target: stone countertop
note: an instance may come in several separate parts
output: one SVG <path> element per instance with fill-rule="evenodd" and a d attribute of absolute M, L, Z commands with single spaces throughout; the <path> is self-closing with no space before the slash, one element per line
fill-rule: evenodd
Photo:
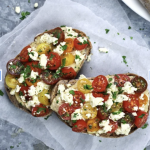
<path fill-rule="evenodd" d="M 43 143 L 30 135 L 29 133 L 25 133 L 23 130 L 12 124 L 6 121 L 0 119 L 0 150 L 7 150 L 11 149 L 16 150 L 52 150 L 52 149 L 48 147 Z M 20 6 L 21 7 L 21 11 L 27 11 L 31 12 L 35 10 L 34 5 L 37 2 L 39 4 L 38 8 L 42 6 L 44 4 L 45 0 L 10 0 L 5 0 L 0 2 L 0 37 L 7 33 L 11 31 L 21 22 L 20 17 L 20 15 L 16 14 L 14 10 L 16 6 Z M 149 38 L 150 39 L 149 35 L 150 31 L 150 27 L 149 25 L 150 23 L 139 16 L 130 9 L 120 0 L 118 0 L 121 5 L 125 11 L 131 22 L 133 28 L 138 32 L 139 32 L 148 45 L 150 46 Z M 150 150 L 150 146 L 146 148 L 146 150 Z M 140 28 L 145 29 L 143 30 L 139 30 Z"/>

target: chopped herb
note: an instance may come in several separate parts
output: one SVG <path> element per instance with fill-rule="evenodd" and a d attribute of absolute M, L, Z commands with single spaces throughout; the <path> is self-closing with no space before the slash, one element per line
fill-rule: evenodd
<path fill-rule="evenodd" d="M 89 44 L 89 42 L 84 40 L 83 44 Z"/>
<path fill-rule="evenodd" d="M 16 65 L 11 65 L 10 67 L 14 69 L 16 69 Z"/>
<path fill-rule="evenodd" d="M 49 115 L 44 118 L 46 120 L 52 115 Z"/>
<path fill-rule="evenodd" d="M 146 150 L 146 148 L 143 149 Z"/>
<path fill-rule="evenodd" d="M 72 37 L 74 35 L 71 34 L 69 34 L 67 35 Z"/>
<path fill-rule="evenodd" d="M 10 146 L 10 149 L 13 149 L 14 147 L 15 146 Z"/>
<path fill-rule="evenodd" d="M 30 15 L 30 12 L 26 12 L 28 11 L 24 12 L 21 12 L 21 16 L 23 16 L 19 19 L 23 20 L 27 17 L 26 16 Z"/>
<path fill-rule="evenodd" d="M 107 79 L 109 80 L 110 83 L 112 80 L 112 78 Z"/>
<path fill-rule="evenodd" d="M 115 76 L 119 79 L 120 78 L 116 73 Z"/>
<path fill-rule="evenodd" d="M 116 34 L 121 35 L 119 33 Z"/>
<path fill-rule="evenodd" d="M 133 39 L 133 37 L 130 37 L 130 39 Z"/>
<path fill-rule="evenodd" d="M 131 29 L 130 25 L 128 28 L 129 29 Z"/>
<path fill-rule="evenodd" d="M 58 90 L 57 94 L 60 94 L 60 90 Z"/>
<path fill-rule="evenodd" d="M 67 49 L 67 45 L 64 45 L 61 47 L 63 51 Z"/>
<path fill-rule="evenodd" d="M 79 114 L 78 113 L 74 113 L 73 118 L 77 118 L 75 117 Z"/>
<path fill-rule="evenodd" d="M 62 65 L 61 67 L 62 69 L 65 65 L 66 63 L 66 59 L 65 57 L 62 61 Z"/>
<path fill-rule="evenodd" d="M 145 129 L 148 125 L 148 123 L 146 123 L 140 128 Z"/>
<path fill-rule="evenodd" d="M 106 33 L 106 35 L 109 31 L 109 29 L 105 29 Z"/>
<path fill-rule="evenodd" d="M 83 104 L 85 101 L 85 100 L 81 98 L 80 99 L 82 102 Z"/>
<path fill-rule="evenodd" d="M 69 107 L 70 106 L 73 104 L 69 103 Z"/>
<path fill-rule="evenodd" d="M 46 108 L 41 108 L 39 107 L 37 111 L 37 113 L 40 113 L 42 111 L 46 112 Z"/>
<path fill-rule="evenodd" d="M 66 27 L 66 25 L 62 25 L 59 27 Z"/>
<path fill-rule="evenodd" d="M 75 128 L 77 128 L 77 125 L 74 125 Z"/>
<path fill-rule="evenodd" d="M 89 128 L 92 129 L 92 125 L 89 125 Z"/>
<path fill-rule="evenodd" d="M 118 93 L 118 94 L 122 94 L 124 90 L 122 90 L 122 87 L 118 87 L 119 92 Z"/>
<path fill-rule="evenodd" d="M 94 44 L 96 43 L 95 41 Z"/>
<path fill-rule="evenodd" d="M 76 120 L 72 120 L 73 123 L 76 123 L 78 121 Z"/>
<path fill-rule="evenodd" d="M 47 31 L 49 30 L 45 30 L 45 32 Z"/>
<path fill-rule="evenodd" d="M 118 112 L 112 112 L 113 115 L 117 115 L 121 113 L 123 110 L 123 108 L 120 108 Z"/>
<path fill-rule="evenodd" d="M 55 55 L 51 54 L 49 60 L 52 60 Z"/>
<path fill-rule="evenodd" d="M 77 59 L 81 60 L 80 56 L 78 54 L 77 56 L 76 54 L 75 59 Z"/>
<path fill-rule="evenodd" d="M 34 53 L 33 52 L 29 52 L 28 55 L 32 54 L 30 55 L 34 56 Z"/>
<path fill-rule="evenodd" d="M 4 94 L 0 89 L 0 96 L 3 96 Z"/>
<path fill-rule="evenodd" d="M 100 139 L 99 142 L 102 142 Z"/>
<path fill-rule="evenodd" d="M 28 0 L 28 3 L 30 3 L 30 0 Z"/>
<path fill-rule="evenodd" d="M 115 100 L 117 96 L 117 92 L 112 92 L 112 98 Z"/>
<path fill-rule="evenodd" d="M 138 118 L 142 118 L 146 115 L 144 114 L 143 114 L 138 117 Z"/>
<path fill-rule="evenodd" d="M 23 92 L 21 91 L 19 91 L 19 96 L 23 96 Z"/>
<path fill-rule="evenodd" d="M 84 88 L 84 89 L 88 90 L 92 90 L 92 88 L 93 90 L 92 85 L 87 85 L 87 84 L 83 86 Z"/>
<path fill-rule="evenodd" d="M 70 90 L 69 93 L 73 95 L 75 95 L 75 92 L 72 90 Z"/>
<path fill-rule="evenodd" d="M 125 40 L 125 38 L 122 39 Z"/>
<path fill-rule="evenodd" d="M 92 70 L 92 67 L 89 68 Z"/>
<path fill-rule="evenodd" d="M 121 118 L 121 123 L 126 124 L 127 123 L 126 120 L 122 119 Z"/>
<path fill-rule="evenodd" d="M 113 83 L 109 83 L 107 86 L 107 88 L 110 88 L 112 84 Z"/>
<path fill-rule="evenodd" d="M 43 51 L 41 49 L 37 52 L 41 53 Z"/>
<path fill-rule="evenodd" d="M 56 102 L 58 105 L 59 101 L 59 100 L 57 100 Z"/>
<path fill-rule="evenodd" d="M 122 56 L 123 60 L 124 63 L 127 64 L 126 57 L 127 56 Z"/>

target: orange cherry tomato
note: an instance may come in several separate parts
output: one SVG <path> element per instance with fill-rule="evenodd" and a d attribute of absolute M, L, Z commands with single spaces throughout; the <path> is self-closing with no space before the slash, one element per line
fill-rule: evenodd
<path fill-rule="evenodd" d="M 26 83 L 29 87 L 33 85 L 36 86 L 37 86 L 37 84 L 40 80 L 39 79 L 35 81 L 34 80 L 26 79 L 25 81 Z"/>
<path fill-rule="evenodd" d="M 74 44 L 74 40 L 70 38 L 67 38 L 67 40 L 66 38 L 64 42 L 66 42 L 67 48 L 64 52 L 64 53 L 69 52 L 71 52 L 73 50 Z"/>
<path fill-rule="evenodd" d="M 95 132 L 99 130 L 100 129 L 99 125 L 100 119 L 97 117 L 93 119 L 89 119 L 87 122 L 87 131 L 90 132 Z"/>
<path fill-rule="evenodd" d="M 143 103 L 145 106 L 148 102 L 148 98 L 144 93 L 143 100 L 141 99 L 139 99 L 139 107 L 142 107 Z"/>

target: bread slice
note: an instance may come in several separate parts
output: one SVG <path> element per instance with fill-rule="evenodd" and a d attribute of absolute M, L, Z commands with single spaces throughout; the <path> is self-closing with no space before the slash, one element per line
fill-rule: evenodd
<path fill-rule="evenodd" d="M 31 114 L 31 109 L 29 110 L 24 104 L 19 97 L 19 96 L 14 95 L 10 95 L 10 93 L 11 89 L 6 85 L 6 81 L 4 87 L 5 85 L 5 88 L 6 92 L 11 102 L 18 108 L 26 112 Z M 86 60 L 89 54 L 91 53 L 92 45 L 90 41 L 85 33 L 79 30 L 75 29 L 72 29 L 76 32 L 82 36 L 86 37 L 88 39 L 88 43 L 89 43 L 86 49 L 85 50 L 85 57 L 82 61 L 80 67 L 76 72 L 78 73 Z M 43 33 L 37 35 L 34 39 L 34 41 L 39 38 L 45 33 L 51 34 L 54 29 L 50 29 L 52 30 L 46 31 Z M 32 49 L 32 46 L 36 46 L 36 42 L 33 42 L 29 44 L 31 47 Z M 50 85 L 50 97 L 52 93 L 53 92 L 51 92 L 54 86 L 53 84 L 51 87 Z M 51 112 L 47 115 L 46 116 L 50 115 L 52 112 L 52 110 L 49 111 Z M 17 58 L 19 57 L 19 53 L 16 57 Z M 7 71 L 5 76 L 5 78 L 8 73 Z M 45 117 L 44 115 L 43 117 Z"/>
<path fill-rule="evenodd" d="M 147 10 L 150 14 L 150 0 L 139 0 L 142 4 Z"/>
<path fill-rule="evenodd" d="M 68 84 L 75 85 L 75 84 L 78 80 L 79 79 L 76 79 L 72 80 L 68 81 L 70 80 L 62 80 L 57 83 L 53 89 L 51 95 L 51 100 L 50 98 L 51 106 L 52 106 L 54 98 L 57 96 L 58 87 L 61 83 L 62 84 L 66 87 L 67 87 L 66 85 Z M 99 137 L 112 138 L 117 138 L 126 136 L 124 135 L 118 135 L 114 132 L 115 133 L 104 133 L 98 136 L 101 136 Z M 72 127 L 69 122 L 64 120 L 60 117 L 58 113 L 55 109 L 51 107 L 52 109 L 64 123 L 68 126 L 72 128 Z M 129 134 L 130 134 L 137 130 L 138 129 L 134 124 L 131 129 Z M 134 77 L 139 75 L 137 75 L 132 73 L 131 73 L 123 73 L 126 75 Z M 150 106 L 150 99 L 149 102 L 147 105 L 148 105 L 148 109 L 147 113 L 149 114 Z M 90 77 L 92 78 L 86 78 L 90 80 L 94 80 L 94 77 Z M 148 94 L 149 96 L 149 92 L 147 89 L 146 91 Z M 90 133 L 84 132 L 82 133 L 86 134 L 88 134 Z M 96 136 L 96 134 L 89 134 L 92 135 Z M 61 104 L 57 106 L 59 106 L 63 103 L 59 103 Z"/>

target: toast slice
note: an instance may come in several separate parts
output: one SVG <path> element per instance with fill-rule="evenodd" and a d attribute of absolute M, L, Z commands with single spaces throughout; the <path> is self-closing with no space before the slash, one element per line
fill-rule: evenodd
<path fill-rule="evenodd" d="M 60 95 L 58 91 L 59 87 L 59 85 L 64 85 L 66 89 L 65 90 L 69 89 L 70 87 L 70 90 L 74 90 L 73 89 L 76 91 L 78 90 L 77 87 L 77 85 L 78 79 L 73 79 L 75 80 L 62 80 L 57 83 L 53 89 L 52 92 L 50 102 L 51 100 L 51 108 L 65 124 L 72 128 L 73 128 L 73 125 L 72 120 L 67 120 L 63 119 L 63 116 L 62 118 L 58 112 L 59 112 L 60 105 L 61 106 L 65 103 L 66 103 L 65 101 L 61 99 L 61 98 L 57 100 L 58 96 L 60 97 Z M 99 134 L 99 135 L 93 132 L 82 131 L 82 133 L 88 134 L 92 135 L 97 136 L 108 138 L 117 138 L 127 136 L 123 134 L 119 134 L 119 135 L 114 132 L 112 133 L 105 133 Z M 148 101 L 146 105 L 145 106 L 145 110 L 144 110 L 149 116 L 149 103 L 150 105 L 149 96 L 149 91 L 146 89 L 143 93 L 147 95 Z M 131 128 L 129 133 L 127 134 L 130 134 L 137 130 L 138 129 L 136 125 L 134 123 Z M 130 73 L 128 73 L 123 75 L 126 75 L 132 79 L 135 77 L 138 77 L 138 75 Z M 92 82 L 96 78 L 86 78 Z M 112 76 L 105 76 L 108 77 L 114 77 Z M 59 103 L 56 102 L 59 100 Z M 85 105 L 81 106 L 81 109 L 83 106 Z M 69 87 L 68 86 L 69 84 Z"/>
<path fill-rule="evenodd" d="M 10 94 L 13 89 L 8 86 L 6 82 L 6 76 L 10 73 L 7 71 L 5 78 L 5 89 L 10 100 L 15 106 L 22 110 L 23 110 L 28 113 L 33 114 L 31 113 L 32 109 L 32 105 L 31 107 L 27 107 L 27 106 L 26 102 L 21 99 L 18 93 L 16 93 L 13 95 Z M 83 65 L 85 61 L 91 52 L 92 46 L 91 42 L 90 41 L 84 32 L 81 31 L 76 29 L 72 29 L 72 33 L 76 32 L 75 33 L 80 37 L 84 37 L 87 38 L 87 42 L 88 44 L 86 48 L 82 50 L 79 51 L 80 53 L 84 55 L 84 56 L 80 62 L 79 67 L 75 68 L 74 69 L 77 76 L 77 74 Z M 42 36 L 46 34 L 51 35 L 57 29 L 62 32 L 64 32 L 64 36 L 65 35 L 63 38 L 65 39 L 61 39 L 61 41 L 58 40 L 58 43 L 52 46 L 53 48 L 53 49 L 57 47 L 58 46 L 60 42 L 62 42 L 66 39 L 65 36 L 67 36 L 65 31 L 58 27 L 57 28 L 47 31 L 38 35 L 34 38 L 34 42 L 33 42 L 29 44 L 30 48 L 34 51 L 36 51 L 37 48 L 40 43 L 41 45 L 41 41 L 40 40 Z M 55 84 L 51 85 L 50 84 L 49 90 L 49 94 L 51 98 L 51 92 Z M 48 105 L 49 111 L 50 112 L 42 116 L 43 117 L 50 115 L 52 112 L 51 108 L 50 110 L 50 105 Z M 75 51 L 77 51 L 74 47 L 71 53 L 74 55 L 75 55 Z M 18 54 L 15 59 L 19 60 L 20 58 L 20 54 Z M 71 67 L 69 68 L 76 66 L 74 65 L 66 66 L 67 67 Z M 75 37 L 70 37 L 73 39 L 75 39 Z M 60 80 L 63 78 L 61 77 L 58 79 Z M 35 60 L 36 63 L 39 60 Z M 73 76 L 72 79 L 76 77 L 74 76 Z M 18 80 L 18 76 L 17 75 L 17 80 Z M 55 72 L 56 75 L 56 71 L 52 71 Z M 14 76 L 15 77 L 16 79 L 16 76 Z M 46 43 L 45 41 L 44 43 Z M 41 76 L 40 74 L 39 76 Z M 63 28 L 64 30 L 64 27 Z M 75 62 L 74 63 L 75 65 Z M 8 64 L 7 65 L 8 67 Z M 20 87 L 20 84 L 19 85 Z"/>

